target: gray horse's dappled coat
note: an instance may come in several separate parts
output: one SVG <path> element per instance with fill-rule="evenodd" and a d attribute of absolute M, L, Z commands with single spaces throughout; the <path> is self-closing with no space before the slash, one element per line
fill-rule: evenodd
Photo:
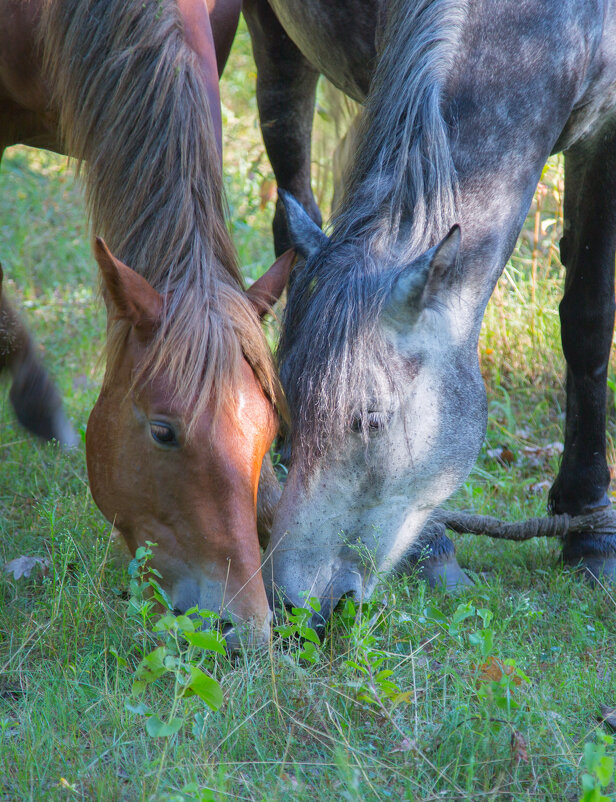
<path fill-rule="evenodd" d="M 305 257 L 290 290 L 279 354 L 281 373 L 292 415 L 292 462 L 265 562 L 264 574 L 295 604 L 305 592 L 324 600 L 326 614 L 344 593 L 370 594 L 381 572 L 390 568 L 419 535 L 430 514 L 467 476 L 482 443 L 486 418 L 485 394 L 477 361 L 477 342 L 484 310 L 522 226 L 545 161 L 552 152 L 567 149 L 564 261 L 569 271 L 561 312 L 564 351 L 568 362 L 568 414 L 563 465 L 550 497 L 554 511 L 576 513 L 604 504 L 609 480 L 605 458 L 605 377 L 613 320 L 616 186 L 610 177 L 616 166 L 614 107 L 616 100 L 616 10 L 613 2 L 554 0 L 512 3 L 493 0 L 390 0 L 386 29 L 377 31 L 380 53 L 366 105 L 357 151 L 328 240 L 291 197 L 283 196 L 291 239 Z M 565 544 L 570 553 L 605 553 L 608 564 L 615 554 L 614 539 L 595 543 L 590 535 Z M 319 17 L 328 11 L 316 0 L 302 6 L 303 25 L 313 9 L 314 38 L 318 38 Z M 291 26 L 291 3 L 271 0 L 284 25 Z M 335 75 L 335 52 L 325 68 Z"/>

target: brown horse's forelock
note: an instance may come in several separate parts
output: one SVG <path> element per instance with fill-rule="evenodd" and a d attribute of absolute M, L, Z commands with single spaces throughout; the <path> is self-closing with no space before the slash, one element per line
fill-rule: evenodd
<path fill-rule="evenodd" d="M 270 353 L 256 314 L 245 297 L 235 252 L 225 222 L 226 211 L 221 168 L 207 94 L 194 52 L 186 44 L 181 16 L 173 0 L 46 0 L 40 28 L 47 75 L 60 121 L 60 130 L 67 153 L 86 166 L 86 197 L 93 233 L 104 237 L 115 255 L 148 280 L 168 300 L 160 329 L 135 378 L 135 383 L 164 369 L 176 396 L 191 406 L 193 422 L 214 395 L 217 409 L 236 395 L 242 355 L 249 361 L 270 400 L 278 402 L 281 396 Z M 124 326 L 111 326 L 108 338 L 107 359 L 112 368 L 122 349 Z"/>

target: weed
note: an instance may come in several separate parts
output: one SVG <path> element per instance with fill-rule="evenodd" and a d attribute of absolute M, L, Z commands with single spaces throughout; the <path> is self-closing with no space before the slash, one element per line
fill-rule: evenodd
<path fill-rule="evenodd" d="M 147 733 L 152 737 L 168 737 L 176 734 L 185 723 L 187 715 L 184 705 L 186 699 L 197 695 L 213 712 L 221 708 L 223 697 L 221 686 L 206 670 L 211 671 L 214 665 L 212 654 L 226 655 L 224 639 L 217 631 L 200 629 L 206 620 L 210 625 L 218 618 L 217 614 L 196 607 L 181 615 L 174 615 L 170 601 L 155 577 L 160 578 L 160 574 L 147 563 L 152 557 L 154 544 L 148 541 L 146 547 L 139 547 L 129 567 L 131 595 L 129 602 L 129 611 L 138 621 L 143 630 L 144 647 L 152 635 L 165 638 L 163 644 L 145 653 L 135 671 L 132 686 L 132 697 L 141 697 L 148 687 L 162 678 L 173 677 L 171 705 L 166 720 L 162 720 L 153 707 L 141 702 L 130 701 L 125 704 L 130 712 L 145 716 Z M 203 725 L 202 713 L 198 710 L 195 721 L 197 729 Z M 156 603 L 168 610 L 160 615 L 154 612 Z"/>
<path fill-rule="evenodd" d="M 613 802 L 613 798 L 605 795 L 602 790 L 607 788 L 614 779 L 614 757 L 606 755 L 606 747 L 614 744 L 614 737 L 601 733 L 597 733 L 597 741 L 586 743 L 584 749 L 584 764 L 587 772 L 582 774 L 581 781 L 583 792 L 579 802 Z"/>
<path fill-rule="evenodd" d="M 275 631 L 284 638 L 296 639 L 300 645 L 297 655 L 298 659 L 303 660 L 311 664 L 315 664 L 319 661 L 321 654 L 319 637 L 310 623 L 315 613 L 319 613 L 321 609 L 318 599 L 310 597 L 306 600 L 307 608 L 294 607 L 286 613 L 287 623 L 275 626 Z"/>

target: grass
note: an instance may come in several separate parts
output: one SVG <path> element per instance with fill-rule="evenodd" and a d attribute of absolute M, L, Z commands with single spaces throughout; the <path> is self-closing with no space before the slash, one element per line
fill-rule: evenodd
<path fill-rule="evenodd" d="M 49 572 L 17 581 L 0 574 L 0 799 L 13 800 L 210 800 L 579 800 L 584 749 L 602 730 L 596 719 L 601 704 L 616 704 L 613 658 L 616 642 L 615 600 L 609 590 L 593 590 L 557 565 L 558 544 L 541 541 L 522 544 L 486 543 L 470 536 L 457 539 L 459 560 L 473 572 L 478 584 L 458 598 L 447 597 L 407 577 L 385 579 L 375 601 L 354 626 L 338 615 L 313 664 L 299 659 L 296 643 L 274 644 L 269 654 L 242 654 L 233 664 L 220 657 L 214 671 L 224 690 L 225 705 L 215 714 L 193 699 L 188 701 L 187 726 L 166 744 L 146 735 L 143 718 L 130 710 L 132 673 L 150 636 L 127 613 L 127 558 L 89 496 L 83 449 L 66 455 L 27 436 L 12 419 L 6 384 L 0 394 L 0 561 L 36 554 L 49 560 Z M 561 231 L 562 163 L 552 162 L 519 243 L 487 311 L 479 348 L 490 401 L 489 432 L 478 465 L 452 503 L 512 519 L 544 513 L 547 487 L 557 472 L 558 452 L 544 446 L 561 439 L 564 400 L 557 309 L 564 280 L 555 246 Z M 6 154 L 0 175 L 0 251 L 10 296 L 24 306 L 24 314 L 61 388 L 71 420 L 83 432 L 100 383 L 105 317 L 99 302 L 81 195 L 64 158 L 16 147 Z M 253 279 L 271 264 L 272 177 L 258 131 L 252 87 L 254 72 L 245 32 L 241 32 L 223 83 L 227 183 L 233 234 L 247 277 Z M 171 707 L 170 686 L 162 681 L 148 699 L 163 717 Z M 319 120 L 320 154 L 332 140 L 330 116 L 323 107 Z M 514 661 L 513 673 L 489 679 L 489 659 Z M 489 454 L 505 442 L 517 459 L 506 469 Z M 323 200 L 328 187 L 327 163 L 314 166 Z M 488 627 L 476 613 L 452 625 L 470 606 L 493 613 Z M 529 677 L 506 695 L 516 671 Z M 385 684 L 393 681 L 402 697 L 397 703 Z M 393 672 L 388 679 L 375 679 L 383 667 Z M 609 425 L 610 444 L 614 442 L 613 409 Z"/>

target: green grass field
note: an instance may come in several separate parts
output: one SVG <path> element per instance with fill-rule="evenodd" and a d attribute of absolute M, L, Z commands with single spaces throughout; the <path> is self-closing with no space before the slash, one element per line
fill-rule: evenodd
<path fill-rule="evenodd" d="M 613 746 L 599 740 L 607 730 L 597 722 L 601 705 L 616 706 L 616 600 L 610 589 L 592 589 L 557 564 L 558 545 L 544 540 L 515 545 L 458 537 L 458 557 L 476 579 L 475 587 L 452 599 L 409 577 L 387 579 L 355 624 L 338 614 L 312 661 L 300 658 L 298 641 L 274 642 L 269 653 L 216 658 L 212 670 L 224 693 L 223 707 L 212 713 L 196 696 L 185 701 L 182 730 L 170 738 L 151 738 L 131 692 L 134 671 L 144 649 L 158 643 L 128 611 L 128 558 L 89 496 L 83 448 L 68 454 L 34 440 L 15 424 L 5 383 L 0 388 L 0 564 L 23 555 L 44 557 L 50 567 L 18 581 L 0 571 L 0 799 L 5 800 L 394 800 L 581 800 L 583 774 L 587 772 L 585 800 L 613 799 Z M 548 487 L 557 471 L 564 399 L 557 307 L 564 279 L 556 248 L 561 228 L 562 162 L 551 162 L 519 243 L 488 309 L 479 349 L 490 402 L 489 432 L 478 465 L 451 503 L 512 520 L 544 513 Z M 83 432 L 101 380 L 105 321 L 80 191 L 63 157 L 15 147 L 6 154 L 0 174 L 0 256 L 5 272 L 5 290 L 18 302 L 63 393 L 74 427 Z M 247 277 L 254 278 L 271 264 L 271 173 L 259 134 L 253 91 L 254 73 L 246 32 L 242 29 L 223 80 L 226 177 L 234 238 Z M 331 182 L 327 154 L 334 142 L 325 96 L 320 110 L 315 181 L 325 207 Z M 172 683 L 163 679 L 145 694 L 150 710 L 165 719 L 173 708 Z M 505 442 L 516 460 L 506 469 L 492 455 Z M 611 462 L 615 432 L 613 408 L 609 424 Z"/>

